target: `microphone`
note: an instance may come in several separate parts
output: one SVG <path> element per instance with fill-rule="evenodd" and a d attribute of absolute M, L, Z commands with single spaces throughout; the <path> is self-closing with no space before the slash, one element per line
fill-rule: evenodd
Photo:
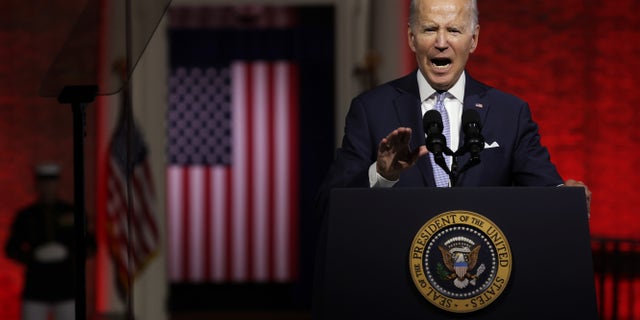
<path fill-rule="evenodd" d="M 462 115 L 462 128 L 465 136 L 464 140 L 465 148 L 470 152 L 472 157 L 477 157 L 484 148 L 485 140 L 481 133 L 482 127 L 479 114 L 476 110 L 470 109 L 465 109 Z"/>
<path fill-rule="evenodd" d="M 433 153 L 434 161 L 441 168 L 450 176 L 451 171 L 447 165 L 443 153 L 451 154 L 451 153 L 446 144 L 446 138 L 442 132 L 444 127 L 441 115 L 437 110 L 428 110 L 423 117 L 423 126 L 425 134 L 427 135 L 425 144 L 429 152 Z"/>
<path fill-rule="evenodd" d="M 429 151 L 434 153 L 435 156 L 439 155 L 442 156 L 442 152 L 446 147 L 446 137 L 442 134 L 443 130 L 443 125 L 442 118 L 439 112 L 435 110 L 430 110 L 425 113 L 423 120 L 423 126 L 425 134 L 427 135 L 426 140 L 426 146 Z"/>

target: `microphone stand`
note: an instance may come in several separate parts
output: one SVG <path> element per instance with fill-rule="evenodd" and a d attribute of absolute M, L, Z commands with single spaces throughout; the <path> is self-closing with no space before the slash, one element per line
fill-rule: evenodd
<path fill-rule="evenodd" d="M 479 132 L 466 138 L 463 145 L 454 153 L 446 144 L 446 140 L 444 136 L 441 132 L 442 130 L 441 125 L 437 127 L 437 121 L 435 121 L 436 129 L 425 130 L 426 138 L 425 144 L 428 149 L 438 150 L 433 153 L 434 161 L 439 167 L 443 169 L 448 176 L 452 187 L 456 186 L 458 181 L 459 175 L 472 167 L 477 165 L 481 162 L 480 157 L 480 153 L 484 148 L 484 137 Z M 467 153 L 470 152 L 470 158 L 459 171 L 458 157 Z M 452 156 L 452 164 L 450 170 L 443 155 Z M 424 126 L 431 128 L 435 124 L 427 125 Z"/>
<path fill-rule="evenodd" d="M 442 152 L 434 153 L 434 162 L 445 171 L 449 177 L 452 186 L 456 185 L 458 177 L 458 165 L 457 160 L 458 152 L 454 152 L 449 148 L 445 145 L 443 148 Z M 443 154 L 452 157 L 452 165 L 450 170 L 445 160 Z"/>
<path fill-rule="evenodd" d="M 460 174 L 477 165 L 481 162 L 480 157 L 480 152 L 483 149 L 471 151 L 469 147 L 465 144 L 462 148 L 460 148 L 455 152 L 448 148 L 449 147 L 444 146 L 443 152 L 434 155 L 434 160 L 449 176 L 452 187 L 456 187 L 458 180 Z M 471 155 L 469 159 L 459 171 L 458 157 L 465 154 L 465 153 L 470 152 Z M 449 169 L 444 158 L 443 154 L 452 157 L 452 162 L 451 169 Z"/>
<path fill-rule="evenodd" d="M 455 154 L 462 155 L 468 152 L 470 153 L 470 157 L 466 164 L 462 168 L 459 173 L 463 173 L 470 168 L 477 165 L 481 162 L 480 157 L 480 152 L 484 149 L 485 139 L 481 134 L 478 133 L 474 135 L 468 135 L 465 140 L 463 145 Z M 454 161 L 457 162 L 457 156 Z M 455 176 L 457 177 L 458 172 Z"/>

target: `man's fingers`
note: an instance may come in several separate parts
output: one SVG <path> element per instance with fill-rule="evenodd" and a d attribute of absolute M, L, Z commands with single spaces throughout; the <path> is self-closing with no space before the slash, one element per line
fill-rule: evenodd
<path fill-rule="evenodd" d="M 380 143 L 378 149 L 379 147 L 379 151 L 387 151 L 391 149 L 391 144 L 387 138 L 383 138 Z"/>
<path fill-rule="evenodd" d="M 408 144 L 410 140 L 411 136 L 411 129 L 409 128 L 399 128 L 399 135 L 402 144 Z"/>
<path fill-rule="evenodd" d="M 389 144 L 393 147 L 393 146 L 398 145 L 408 144 L 409 141 L 411 136 L 411 128 L 401 127 L 393 131 L 385 138 Z"/>

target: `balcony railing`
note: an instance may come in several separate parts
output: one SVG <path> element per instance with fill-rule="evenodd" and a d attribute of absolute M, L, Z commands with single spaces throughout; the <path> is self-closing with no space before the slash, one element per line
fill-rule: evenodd
<path fill-rule="evenodd" d="M 596 290 L 600 319 L 605 320 L 640 319 L 640 240 L 620 239 L 592 238 L 592 244 Z"/>

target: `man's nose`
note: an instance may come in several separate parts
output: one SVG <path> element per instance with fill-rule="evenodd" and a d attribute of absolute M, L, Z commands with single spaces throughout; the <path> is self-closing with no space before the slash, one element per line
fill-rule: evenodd
<path fill-rule="evenodd" d="M 439 31 L 436 36 L 435 46 L 439 49 L 442 50 L 446 49 L 448 46 L 448 41 L 446 33 L 442 31 Z"/>

